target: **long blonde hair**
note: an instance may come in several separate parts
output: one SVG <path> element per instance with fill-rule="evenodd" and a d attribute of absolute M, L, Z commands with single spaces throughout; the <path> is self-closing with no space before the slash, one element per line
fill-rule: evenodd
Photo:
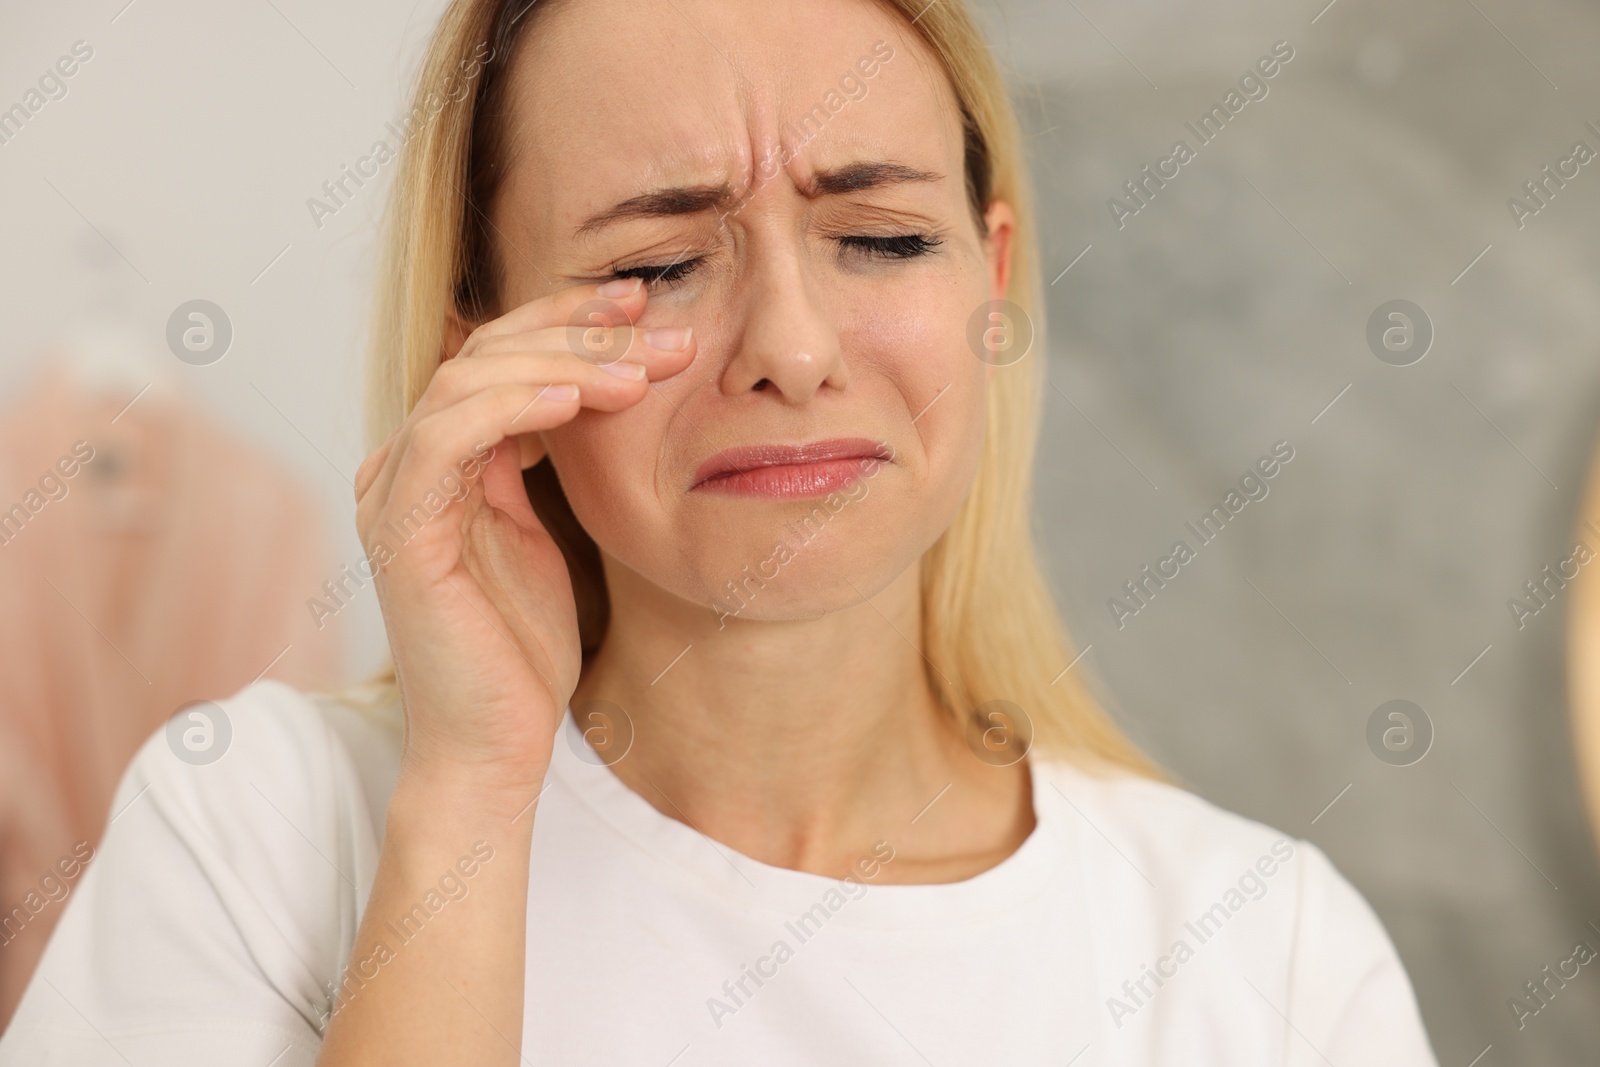
<path fill-rule="evenodd" d="M 1007 298 L 1032 320 L 1034 351 L 1018 362 L 996 367 L 988 390 L 987 422 L 977 475 L 954 521 L 922 558 L 923 646 L 930 686 L 964 727 L 989 701 L 1007 701 L 1031 719 L 1033 747 L 1093 770 L 1164 777 L 1118 728 L 1093 697 L 1073 649 L 1047 591 L 1031 529 L 1031 482 L 1045 374 L 1044 307 L 1033 221 L 1033 198 L 1014 110 L 999 70 L 962 0 L 876 0 L 901 17 L 942 61 L 962 110 L 969 199 L 978 217 L 995 198 L 1010 203 L 1018 219 Z M 367 447 L 385 441 L 422 395 L 439 363 L 448 309 L 483 312 L 497 274 L 485 214 L 504 160 L 505 77 L 518 36 L 531 32 L 530 0 L 452 0 L 430 42 L 415 85 L 413 118 L 420 118 L 402 152 L 387 210 L 367 369 Z M 586 654 L 602 640 L 610 608 L 597 548 L 574 518 L 547 459 L 523 474 L 534 508 L 568 559 Z M 465 70 L 475 75 L 475 90 L 440 102 L 441 87 L 460 82 Z M 365 685 L 393 694 L 392 664 Z"/>

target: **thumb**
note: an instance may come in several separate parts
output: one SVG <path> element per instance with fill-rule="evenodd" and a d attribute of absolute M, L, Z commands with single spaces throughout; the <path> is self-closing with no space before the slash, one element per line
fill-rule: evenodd
<path fill-rule="evenodd" d="M 525 470 L 541 461 L 544 457 L 547 451 L 539 434 L 537 432 L 518 435 L 516 439 L 519 451 L 519 461 L 521 469 Z"/>
<path fill-rule="evenodd" d="M 544 529 L 532 507 L 522 475 L 523 468 L 534 464 L 521 462 L 526 446 L 521 443 L 531 438 L 540 454 L 533 462 L 543 458 L 543 447 L 535 433 L 501 440 L 483 467 L 482 480 L 485 503 L 506 514 L 522 529 Z"/>

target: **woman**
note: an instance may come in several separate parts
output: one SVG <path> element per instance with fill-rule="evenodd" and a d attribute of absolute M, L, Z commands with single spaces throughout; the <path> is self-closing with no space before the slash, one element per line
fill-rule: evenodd
<path fill-rule="evenodd" d="M 357 515 L 393 650 L 393 686 L 370 711 L 266 681 L 178 719 L 130 768 L 100 854 L 80 884 L 3 1050 L 17 1063 L 58 1051 L 65 1063 L 402 1064 L 981 1063 L 1433 1063 L 1403 968 L 1372 911 L 1313 845 L 1220 811 L 1158 779 L 1082 688 L 1035 564 L 1026 499 L 1043 364 L 1013 332 L 1040 312 L 1031 216 L 1013 116 L 986 48 L 958 0 L 620 3 L 457 0 L 431 42 L 394 200 L 372 375 L 374 450 L 356 475 Z"/>

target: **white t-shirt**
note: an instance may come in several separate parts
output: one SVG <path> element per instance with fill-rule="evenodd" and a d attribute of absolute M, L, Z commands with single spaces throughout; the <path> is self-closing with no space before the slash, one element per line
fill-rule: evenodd
<path fill-rule="evenodd" d="M 1096 779 L 1066 764 L 1032 759 L 1036 829 L 1011 857 L 965 882 L 933 885 L 876 884 L 894 856 L 893 827 L 846 882 L 770 866 L 743 856 L 656 810 L 600 762 L 567 717 L 533 830 L 523 1057 L 531 1065 L 987 1065 L 1322 1065 L 1435 1067 L 1409 982 L 1387 935 L 1369 906 L 1315 846 L 1219 809 L 1183 790 L 1142 779 Z M 103 844 L 64 902 L 59 924 L 0 1048 L 2 1065 L 303 1067 L 313 1063 L 334 997 L 360 997 L 360 983 L 338 986 L 372 882 L 400 744 L 394 709 L 375 714 L 266 680 L 221 701 L 228 727 L 213 723 L 212 750 L 188 753 L 178 730 L 152 735 L 124 775 Z M 495 847 L 490 841 L 448 871 L 394 940 L 426 935 L 429 915 L 459 903 Z"/>

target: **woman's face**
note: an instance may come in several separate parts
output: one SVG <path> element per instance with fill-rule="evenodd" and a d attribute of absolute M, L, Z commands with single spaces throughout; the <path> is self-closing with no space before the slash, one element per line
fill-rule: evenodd
<path fill-rule="evenodd" d="M 491 209 L 506 278 L 505 309 L 569 284 L 604 280 L 630 268 L 674 266 L 654 280 L 638 327 L 693 326 L 698 354 L 685 371 L 655 383 L 640 403 L 616 414 L 586 410 L 543 438 L 575 515 L 605 554 L 612 592 L 638 584 L 617 565 L 684 599 L 754 619 L 812 617 L 870 597 L 917 560 L 947 527 L 971 485 L 981 446 L 988 370 L 968 341 L 969 321 L 982 304 L 1003 297 L 1012 215 L 1003 203 L 990 208 L 991 239 L 981 240 L 966 194 L 959 108 L 944 73 L 918 37 L 866 0 L 754 5 L 746 0 L 677 0 L 664 4 L 585 0 L 553 6 L 523 46 L 511 76 L 508 175 Z M 860 461 L 854 481 L 796 494 L 729 493 L 727 481 L 696 485 L 702 464 L 731 447 L 799 444 L 864 438 L 884 446 L 882 462 Z M 612 208 L 669 190 L 685 190 L 585 227 Z"/>

